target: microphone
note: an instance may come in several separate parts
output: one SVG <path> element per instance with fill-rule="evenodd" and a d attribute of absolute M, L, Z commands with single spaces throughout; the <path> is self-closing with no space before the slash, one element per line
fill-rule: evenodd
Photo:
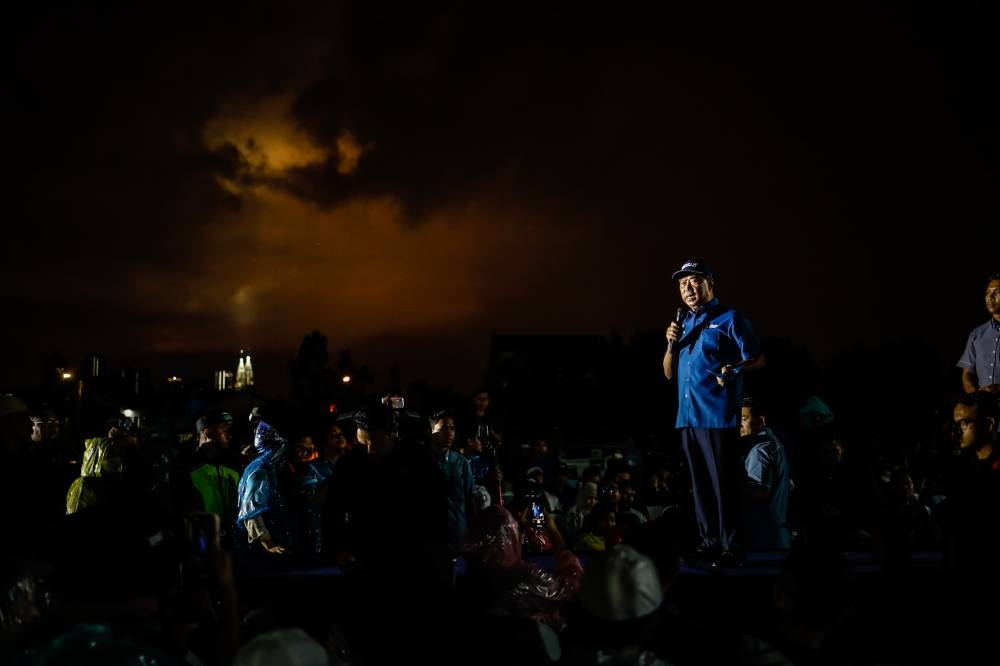
<path fill-rule="evenodd" d="M 683 307 L 678 307 L 676 311 L 676 315 L 675 320 L 678 324 L 682 323 L 685 316 L 685 311 Z M 668 355 L 673 353 L 674 340 L 668 340 L 667 351 Z"/>

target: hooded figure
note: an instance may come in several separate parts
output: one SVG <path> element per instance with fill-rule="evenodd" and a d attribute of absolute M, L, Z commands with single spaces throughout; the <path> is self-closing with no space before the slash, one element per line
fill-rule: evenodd
<path fill-rule="evenodd" d="M 80 476 L 72 482 L 66 498 L 66 514 L 72 514 L 106 501 L 111 488 L 126 472 L 126 459 L 131 459 L 133 469 L 127 470 L 134 473 L 137 461 L 138 429 L 132 420 L 123 417 L 111 419 L 107 424 L 108 436 L 85 439 L 83 458 L 80 470 Z"/>
<path fill-rule="evenodd" d="M 237 542 L 242 542 L 238 535 L 246 534 L 248 544 L 259 541 L 267 552 L 275 554 L 287 553 L 293 543 L 286 507 L 279 481 L 279 472 L 284 466 L 290 450 L 290 442 L 265 421 L 259 420 L 254 435 L 254 445 L 257 455 L 244 471 L 239 481 L 238 494 Z"/>

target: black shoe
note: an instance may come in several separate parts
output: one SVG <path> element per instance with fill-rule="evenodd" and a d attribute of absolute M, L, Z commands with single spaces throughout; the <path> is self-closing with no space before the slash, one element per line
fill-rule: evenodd
<path fill-rule="evenodd" d="M 703 547 L 698 547 L 690 554 L 684 557 L 683 556 L 683 561 L 688 564 L 694 565 L 701 564 L 709 564 L 715 560 L 719 555 L 719 550 Z"/>
<path fill-rule="evenodd" d="M 744 566 L 745 561 L 743 556 L 731 551 L 724 551 L 711 563 L 712 568 L 736 568 Z"/>

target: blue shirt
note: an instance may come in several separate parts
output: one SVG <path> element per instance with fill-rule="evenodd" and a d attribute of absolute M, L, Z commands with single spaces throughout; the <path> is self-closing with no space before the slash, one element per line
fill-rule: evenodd
<path fill-rule="evenodd" d="M 712 428 L 735 428 L 739 426 L 742 386 L 740 371 L 736 371 L 736 378 L 728 380 L 724 386 L 719 386 L 716 379 L 723 365 L 733 365 L 760 354 L 759 344 L 749 320 L 730 307 L 720 305 L 718 299 L 713 299 L 695 312 L 689 312 L 683 323 L 684 335 L 675 343 L 681 349 L 678 361 L 678 412 L 675 427 Z"/>
<path fill-rule="evenodd" d="M 790 474 L 785 448 L 770 429 L 766 428 L 751 439 L 752 445 L 745 462 L 748 484 L 768 492 L 768 500 L 762 501 L 745 497 L 743 507 L 743 528 L 742 537 L 744 547 L 754 550 L 787 550 L 790 546 L 790 532 L 787 522 L 788 503 L 790 488 Z"/>
<path fill-rule="evenodd" d="M 471 465 L 464 455 L 453 450 L 449 450 L 437 459 L 438 466 L 448 480 L 448 525 L 449 535 L 457 544 L 459 539 L 464 535 L 467 528 L 466 500 L 471 495 L 475 485 Z"/>
<path fill-rule="evenodd" d="M 972 370 L 976 374 L 979 388 L 1000 383 L 1000 375 L 997 371 L 997 363 L 1000 352 L 1000 322 L 992 318 L 988 322 L 973 329 L 969 335 L 965 351 L 956 365 L 961 368 Z"/>

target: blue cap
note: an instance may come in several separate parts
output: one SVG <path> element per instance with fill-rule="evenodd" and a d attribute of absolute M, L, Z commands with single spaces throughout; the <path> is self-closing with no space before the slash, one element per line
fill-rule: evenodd
<path fill-rule="evenodd" d="M 701 259 L 692 259 L 685 262 L 680 269 L 672 274 L 672 279 L 676 280 L 691 275 L 696 275 L 706 277 L 713 277 L 713 272 L 709 266 Z"/>

